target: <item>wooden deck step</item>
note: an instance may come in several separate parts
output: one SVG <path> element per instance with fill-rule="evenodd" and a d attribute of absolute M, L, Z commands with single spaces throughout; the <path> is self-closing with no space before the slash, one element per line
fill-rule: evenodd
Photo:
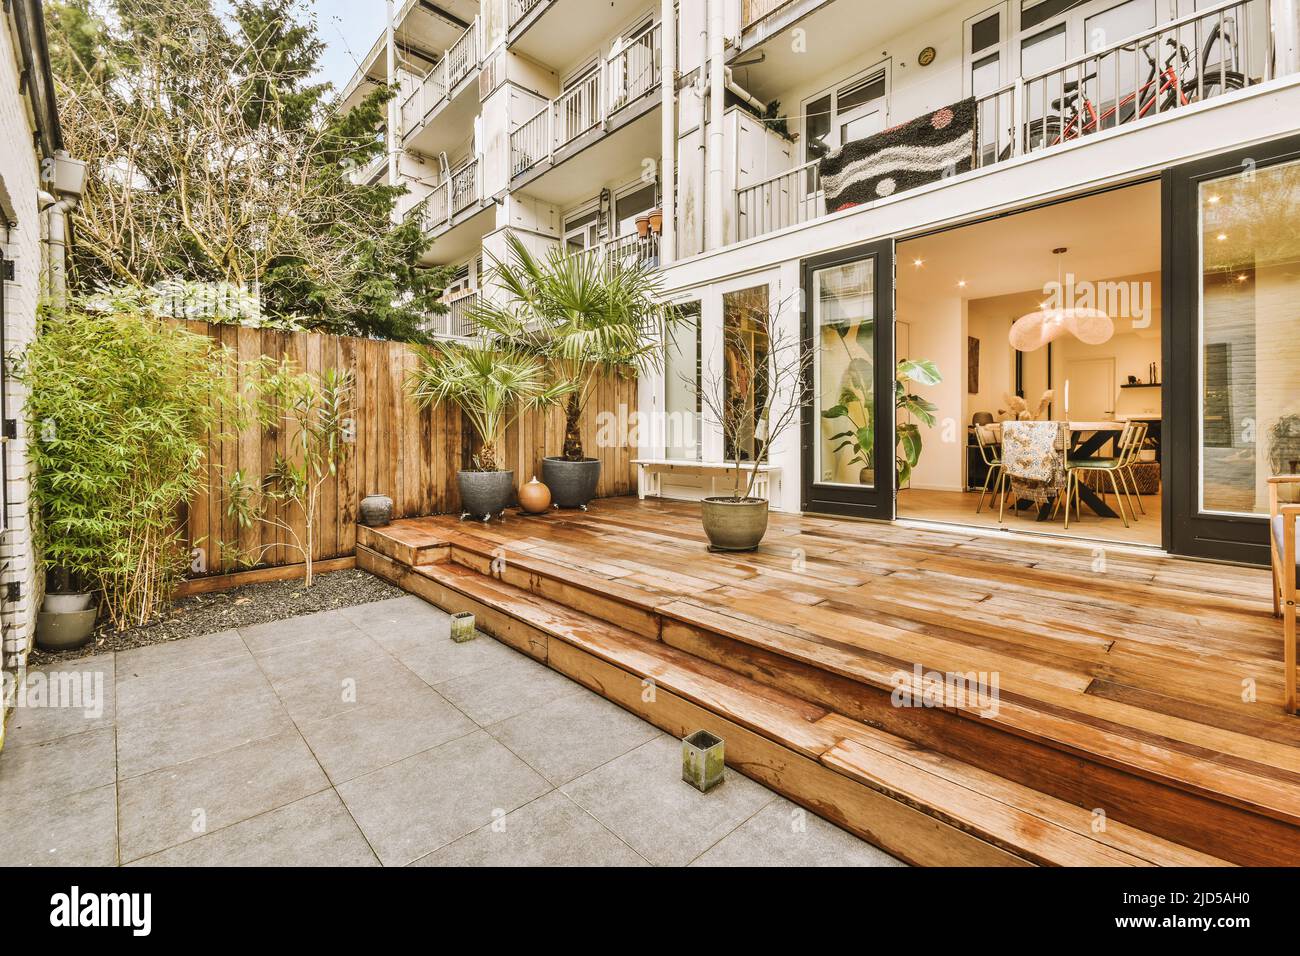
<path fill-rule="evenodd" d="M 1122 699 L 1115 682 L 1099 687 L 1098 675 L 1108 675 L 1109 641 L 1069 637 L 1071 649 L 1039 662 L 1034 652 L 1001 658 L 1034 635 L 1029 631 L 995 630 L 996 616 L 970 615 L 964 645 L 949 640 L 943 616 L 918 598 L 906 597 L 907 607 L 875 598 L 871 610 L 852 617 L 848 605 L 832 600 L 811 608 L 783 594 L 779 602 L 739 587 L 749 573 L 744 560 L 706 564 L 711 580 L 698 579 L 699 562 L 681 567 L 696 582 L 684 598 L 674 573 L 642 576 L 625 569 L 636 549 L 602 543 L 599 572 L 580 556 L 592 552 L 555 545 L 571 532 L 556 529 L 546 538 L 522 535 L 516 530 L 434 522 L 424 527 L 421 548 L 446 545 L 446 561 L 485 574 L 498 574 L 504 583 L 720 666 L 754 682 L 784 691 L 938 754 L 1046 794 L 1084 811 L 1234 862 L 1264 865 L 1295 860 L 1300 852 L 1300 782 L 1291 767 L 1294 750 L 1271 741 L 1132 706 Z M 936 661 L 935 670 L 984 670 L 994 658 L 1004 670 L 1000 712 L 991 718 L 969 708 L 899 709 L 890 700 L 896 676 L 919 660 Z M 848 774 L 854 762 L 842 754 L 836 770 Z M 981 631 L 988 647 L 971 650 Z"/>
<path fill-rule="evenodd" d="M 358 564 L 449 610 L 474 610 L 483 629 L 678 736 L 704 726 L 726 738 L 730 765 L 911 863 L 934 865 L 1070 865 L 1089 866 L 1222 865 L 1222 861 L 1113 820 L 1099 828 L 1093 815 L 1058 799 L 868 725 L 726 667 L 505 580 L 485 574 L 458 561 L 454 544 L 451 561 L 410 566 L 363 546 Z"/>

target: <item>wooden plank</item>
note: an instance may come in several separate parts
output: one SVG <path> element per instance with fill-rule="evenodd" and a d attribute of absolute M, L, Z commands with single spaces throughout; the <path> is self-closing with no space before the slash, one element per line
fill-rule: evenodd
<path fill-rule="evenodd" d="M 239 586 L 297 579 L 305 576 L 305 563 L 269 567 L 189 579 L 181 582 L 176 593 L 178 597 L 225 591 Z M 313 573 L 317 575 L 356 568 L 356 555 L 315 562 Z"/>

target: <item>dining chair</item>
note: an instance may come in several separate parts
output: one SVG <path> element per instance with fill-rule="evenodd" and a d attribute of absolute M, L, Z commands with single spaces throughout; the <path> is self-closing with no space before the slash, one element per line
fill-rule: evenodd
<path fill-rule="evenodd" d="M 1131 421 L 1126 424 L 1135 427 L 1135 434 L 1126 448 L 1124 441 L 1128 431 L 1121 435 L 1119 453 L 1124 462 L 1119 469 L 1119 475 L 1127 491 L 1131 490 L 1130 513 L 1136 522 L 1138 516 L 1133 507 L 1133 499 L 1142 514 L 1146 514 L 1145 508 L 1139 488 L 1135 467 L 1140 460 L 1140 456 L 1145 445 L 1149 430 L 1149 423 L 1142 421 Z"/>
<path fill-rule="evenodd" d="M 1300 522 L 1300 504 L 1281 502 L 1281 487 L 1292 485 L 1300 486 L 1300 475 L 1289 475 L 1269 478 L 1271 562 L 1272 566 L 1274 615 L 1283 617 L 1285 700 L 1287 713 L 1295 714 L 1297 705 L 1296 681 L 1297 587 L 1300 582 L 1300 546 L 1298 542 L 1297 527 Z"/>
<path fill-rule="evenodd" d="M 1115 496 L 1118 510 L 1126 528 L 1130 526 L 1125 506 L 1128 487 L 1124 470 L 1136 460 L 1144 438 L 1146 423 L 1131 421 L 1126 423 L 1117 441 L 1116 458 L 1089 458 L 1067 461 L 1068 478 L 1066 495 L 1067 527 L 1069 504 L 1074 503 L 1078 514 L 1078 486 L 1082 479 L 1080 473 L 1095 472 L 1107 475 Z M 1133 512 L 1131 500 L 1127 512 Z M 1122 481 L 1124 490 L 1120 490 Z M 1103 496 L 1105 492 L 1098 489 Z"/>
<path fill-rule="evenodd" d="M 996 499 L 1004 479 L 1001 455 L 1001 441 L 1000 426 L 993 424 L 974 424 L 977 445 L 983 462 L 986 467 L 986 476 L 975 513 L 980 514 L 986 496 L 992 487 L 992 496 Z"/>
<path fill-rule="evenodd" d="M 1066 453 L 1069 430 L 1067 423 L 1047 421 L 1011 421 L 1003 424 L 1001 454 L 1003 477 L 999 522 L 1003 522 L 1007 494 L 1012 494 L 1014 511 L 1018 514 L 1021 500 L 1029 500 L 1043 506 L 1060 498 L 1067 485 Z M 1068 509 L 1065 523 L 1068 529 Z"/>

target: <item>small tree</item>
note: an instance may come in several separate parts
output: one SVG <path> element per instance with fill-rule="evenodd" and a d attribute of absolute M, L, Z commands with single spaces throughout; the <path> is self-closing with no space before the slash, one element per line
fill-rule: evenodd
<path fill-rule="evenodd" d="M 351 445 L 349 433 L 353 385 L 351 372 L 330 369 L 318 375 L 300 370 L 287 358 L 277 366 L 267 366 L 257 384 L 254 400 L 259 422 L 264 429 L 282 429 L 289 438 L 290 455 L 277 455 L 272 469 L 257 486 L 239 469 L 229 477 L 228 512 L 242 529 L 263 522 L 283 532 L 304 561 L 304 585 L 309 588 L 314 584 L 314 527 L 323 485 L 338 474 L 346 462 Z M 293 523 L 269 512 L 270 505 L 296 510 L 302 516 L 303 530 L 300 535 Z M 256 561 L 260 561 L 272 544 L 257 551 Z"/>
<path fill-rule="evenodd" d="M 553 381 L 537 357 L 516 345 L 480 341 L 473 344 L 442 342 L 417 349 L 421 362 L 408 378 L 407 387 L 416 405 L 426 408 L 444 401 L 452 401 L 468 417 L 480 441 L 480 447 L 473 457 L 473 470 L 494 472 L 503 470 L 501 448 L 506 429 L 525 411 L 557 404 L 572 392 L 574 384 L 567 380 Z"/>
<path fill-rule="evenodd" d="M 652 267 L 610 261 L 591 253 L 570 254 L 555 248 L 543 260 L 533 255 L 515 234 L 508 235 L 509 259 L 493 263 L 493 282 L 505 292 L 500 301 L 485 297 L 474 311 L 473 318 L 483 332 L 548 359 L 557 379 L 570 379 L 573 384 L 565 403 L 565 431 L 563 457 L 571 462 L 584 460 L 581 421 L 597 383 L 606 375 L 638 373 L 658 368 L 663 354 L 660 342 L 667 313 L 660 301 L 660 273 Z"/>
<path fill-rule="evenodd" d="M 682 380 L 697 395 L 707 416 L 719 424 L 728 456 L 734 466 L 733 501 L 753 501 L 753 490 L 758 477 L 758 465 L 765 461 L 775 441 L 800 419 L 801 408 L 811 392 L 812 351 L 803 352 L 798 336 L 776 326 L 783 303 L 770 310 L 766 305 L 741 306 L 739 321 L 724 326 L 724 372 L 704 375 L 699 383 L 684 375 Z M 752 437 L 754 449 L 748 478 L 744 478 L 745 445 Z M 766 349 L 751 347 L 751 341 L 766 341 Z"/>

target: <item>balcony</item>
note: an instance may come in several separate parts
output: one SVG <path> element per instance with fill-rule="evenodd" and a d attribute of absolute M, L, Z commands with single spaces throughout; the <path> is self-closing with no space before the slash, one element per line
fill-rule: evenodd
<path fill-rule="evenodd" d="M 629 25 L 643 17 L 657 19 L 660 7 L 658 0 L 508 0 L 508 43 L 512 51 L 526 56 L 560 75 L 566 75 L 586 61 L 593 50 L 601 49 L 610 39 L 623 33 Z"/>
<path fill-rule="evenodd" d="M 423 329 L 436 337 L 465 339 L 474 337 L 477 331 L 476 325 L 471 316 L 480 299 L 480 294 L 476 289 L 443 300 L 443 304 L 447 307 L 447 311 L 430 317 Z"/>
<path fill-rule="evenodd" d="M 430 155 L 447 150 L 450 144 L 464 139 L 462 132 L 477 112 L 477 87 L 470 80 L 482 64 L 483 52 L 481 21 L 477 16 L 465 31 L 445 52 L 440 62 L 422 78 L 400 107 L 405 146 Z M 436 116 L 441 121 L 432 123 Z"/>
<path fill-rule="evenodd" d="M 657 106 L 661 64 L 659 24 L 630 43 L 524 121 L 510 135 L 510 173 L 515 188 L 539 180 L 549 170 L 557 168 L 565 160 L 605 140 L 617 130 L 635 126 L 639 133 L 620 146 L 618 160 L 625 163 L 627 156 L 657 155 L 657 125 L 640 121 Z M 601 181 L 598 168 L 591 167 L 580 175 L 588 190 L 592 181 Z M 544 195 L 536 189 L 529 191 L 560 202 L 562 195 Z M 595 156 L 596 165 L 606 157 Z"/>
<path fill-rule="evenodd" d="M 605 241 L 596 246 L 576 254 L 595 258 L 603 262 L 607 270 L 611 272 L 617 269 L 632 269 L 657 266 L 659 262 L 659 252 L 660 236 L 652 233 L 644 236 L 634 233 Z"/>
<path fill-rule="evenodd" d="M 1275 78 L 1271 51 L 1270 0 L 1237 0 L 1186 16 L 1035 75 L 1023 77 L 976 100 L 971 171 L 992 167 L 1021 157 L 1072 146 L 1097 135 L 1149 122 L 1156 118 Z M 736 190 L 734 197 L 738 241 L 756 238 L 827 216 L 817 160 Z"/>
<path fill-rule="evenodd" d="M 437 184 L 422 203 L 413 207 L 408 215 L 418 215 L 424 231 L 435 240 L 425 257 L 427 262 L 444 264 L 455 261 L 471 253 L 478 245 L 490 227 L 493 219 L 489 212 L 493 205 L 483 199 L 480 160 L 476 158 L 451 174 L 449 178 Z"/>

